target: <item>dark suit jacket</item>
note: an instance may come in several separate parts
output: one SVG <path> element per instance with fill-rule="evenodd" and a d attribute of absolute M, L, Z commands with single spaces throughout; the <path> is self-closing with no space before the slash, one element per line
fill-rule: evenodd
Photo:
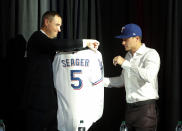
<path fill-rule="evenodd" d="M 47 112 L 45 111 L 57 110 L 57 96 L 55 90 L 53 81 L 53 77 L 52 62 L 56 51 L 61 50 L 68 50 L 66 51 L 82 48 L 83 44 L 82 45 L 82 40 L 73 40 L 55 39 L 51 39 L 49 38 L 44 34 L 41 31 L 37 31 L 33 33 L 28 42 L 27 49 L 27 72 L 25 90 L 24 104 L 26 105 L 25 107 L 31 110 L 40 111 Z"/>

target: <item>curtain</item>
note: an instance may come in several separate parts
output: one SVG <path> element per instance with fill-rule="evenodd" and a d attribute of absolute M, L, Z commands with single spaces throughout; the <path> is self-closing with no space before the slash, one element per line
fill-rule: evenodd
<path fill-rule="evenodd" d="M 3 21 L 1 21 L 1 34 L 3 34 L 2 38 L 3 40 L 1 44 L 1 57 L 6 57 L 7 53 L 7 42 L 10 38 L 14 37 L 18 34 L 22 34 L 26 41 L 27 41 L 32 33 L 40 28 L 41 17 L 43 13 L 49 10 L 53 10 L 59 12 L 63 20 L 63 24 L 62 31 L 59 35 L 58 37 L 74 39 L 83 38 L 85 38 L 101 40 L 101 28 L 99 25 L 101 22 L 101 20 L 99 8 L 100 5 L 98 0 L 30 0 L 32 1 L 26 0 L 7 0 L 1 2 L 1 18 L 3 18 Z"/>
<path fill-rule="evenodd" d="M 22 86 L 20 86 L 23 80 L 22 76 L 23 68 L 23 61 L 25 45 L 32 32 L 40 29 L 41 15 L 48 10 L 54 10 L 60 13 L 63 19 L 63 24 L 62 31 L 58 37 L 71 39 L 82 38 L 91 38 L 99 40 L 101 43 L 100 49 L 103 55 L 105 76 L 115 76 L 120 74 L 121 68 L 112 66 L 112 60 L 114 56 L 119 55 L 125 56 L 125 52 L 120 40 L 113 38 L 119 34 L 122 26 L 128 23 L 135 23 L 141 25 L 143 32 L 143 42 L 148 46 L 157 50 L 159 53 L 161 60 L 161 65 L 159 73 L 159 92 L 160 98 L 158 102 L 159 117 L 158 130 L 160 131 L 164 130 L 169 131 L 174 130 L 178 120 L 182 120 L 182 105 L 180 101 L 182 99 L 181 94 L 181 64 L 182 59 L 180 59 L 182 27 L 182 0 L 114 0 L 58 0 L 0 0 L 0 15 L 1 19 L 0 24 L 0 32 L 1 36 L 0 51 L 1 65 L 0 63 L 1 79 L 1 92 L 0 99 L 3 100 L 0 112 L 0 118 L 11 118 L 12 111 L 6 109 L 8 108 L 16 107 L 17 103 L 16 102 L 21 98 L 15 99 L 21 92 Z M 117 131 L 122 120 L 124 120 L 125 100 L 125 94 L 124 89 L 105 89 L 105 102 L 102 127 L 105 131 L 110 130 Z M 5 99 L 10 99 L 9 101 Z"/>
<path fill-rule="evenodd" d="M 41 18 L 44 13 L 49 10 L 52 11 L 57 11 L 61 16 L 63 20 L 62 32 L 58 34 L 58 37 L 66 39 L 96 39 L 101 41 L 101 26 L 98 25 L 101 23 L 100 10 L 99 11 L 100 4 L 100 0 L 4 0 L 0 2 L 0 15 L 1 19 L 0 24 L 1 37 L 0 50 L 0 58 L 1 62 L 0 66 L 1 80 L 1 85 L 0 98 L 2 102 L 0 106 L 0 119 L 4 119 L 8 131 L 15 130 L 24 131 L 24 117 L 22 116 L 23 110 L 21 106 L 21 98 L 23 91 L 24 86 L 23 84 L 25 80 L 24 77 L 26 62 L 24 56 L 26 44 L 29 38 L 33 32 L 40 29 Z"/>
<path fill-rule="evenodd" d="M 182 40 L 181 41 L 182 29 L 182 0 L 160 0 L 156 1 L 150 0 L 119 0 L 113 1 L 111 0 L 106 2 L 103 0 L 101 0 L 102 14 L 102 18 L 103 24 L 102 30 L 104 47 L 104 56 L 105 75 L 110 76 L 115 76 L 120 74 L 120 68 L 117 68 L 112 65 L 112 60 L 114 56 L 119 55 L 125 56 L 125 52 L 126 53 L 121 45 L 121 41 L 113 37 L 119 34 L 122 26 L 129 23 L 135 23 L 141 26 L 143 32 L 143 36 L 142 41 L 149 47 L 156 49 L 159 53 L 161 60 L 161 65 L 159 73 L 159 94 L 160 98 L 157 103 L 158 107 L 159 115 L 158 130 L 160 131 L 164 130 L 169 131 L 175 130 L 175 126 L 177 125 L 177 121 L 182 120 L 182 116 L 181 109 L 182 111 L 181 96 L 181 63 L 182 59 L 180 57 L 181 46 Z M 109 103 L 105 101 L 105 113 L 111 112 L 112 109 L 114 112 L 112 115 L 105 115 L 106 122 L 119 127 L 121 120 L 124 120 L 123 112 L 122 114 L 121 111 L 125 106 L 123 101 L 119 100 L 123 92 L 119 94 L 117 91 L 106 89 L 105 95 L 106 99 L 105 100 L 111 101 L 118 104 L 113 106 L 113 103 Z M 118 113 L 121 117 L 116 120 L 114 117 Z M 110 125 L 108 128 L 113 129 Z M 115 95 L 111 95 L 111 93 L 115 93 Z M 109 122 L 108 117 L 111 117 Z M 105 52 L 110 52 L 106 54 Z"/>

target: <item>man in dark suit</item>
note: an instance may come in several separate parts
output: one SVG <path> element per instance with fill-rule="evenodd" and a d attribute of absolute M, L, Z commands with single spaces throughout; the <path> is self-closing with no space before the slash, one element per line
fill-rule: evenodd
<path fill-rule="evenodd" d="M 95 40 L 84 39 L 72 40 L 56 39 L 58 32 L 62 32 L 60 28 L 62 24 L 62 20 L 59 14 L 53 11 L 47 11 L 42 17 L 42 21 L 41 30 L 33 33 L 28 42 L 27 49 L 27 72 L 24 98 L 24 102 L 26 111 L 26 131 L 57 131 L 57 96 L 55 90 L 53 81 L 53 77 L 52 62 L 56 51 L 60 50 L 64 50 L 68 51 L 82 48 L 87 46 L 93 49 L 98 47 L 99 42 Z"/>

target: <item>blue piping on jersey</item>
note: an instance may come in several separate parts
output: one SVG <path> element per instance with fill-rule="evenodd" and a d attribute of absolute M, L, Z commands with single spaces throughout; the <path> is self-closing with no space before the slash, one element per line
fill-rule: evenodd
<path fill-rule="evenodd" d="M 91 84 L 96 85 L 103 81 L 103 77 L 97 81 Z"/>

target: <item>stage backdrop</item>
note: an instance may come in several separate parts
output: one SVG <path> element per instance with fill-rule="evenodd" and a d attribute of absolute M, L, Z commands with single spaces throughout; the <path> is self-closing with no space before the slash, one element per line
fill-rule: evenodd
<path fill-rule="evenodd" d="M 0 0 L 0 15 L 1 19 L 0 24 L 1 39 L 0 46 L 0 57 L 1 63 L 0 67 L 1 75 L 0 98 L 2 102 L 0 113 L 0 118 L 4 119 L 8 129 L 12 131 L 15 121 L 22 122 L 24 121 L 20 114 L 23 110 L 21 107 L 21 96 L 23 91 L 24 73 L 25 73 L 24 66 L 26 62 L 24 54 L 26 43 L 32 32 L 40 28 L 41 17 L 44 12 L 48 10 L 54 10 L 59 12 L 63 19 L 63 24 L 62 31 L 58 36 L 62 38 L 69 38 L 73 39 L 80 38 L 91 38 L 99 40 L 101 43 L 99 50 L 102 52 L 103 56 L 105 72 L 105 76 L 113 76 L 120 75 L 121 69 L 120 67 L 113 67 L 112 62 L 113 56 L 120 55 L 124 56 L 126 52 L 125 52 L 120 40 L 115 39 L 114 36 L 120 34 L 121 28 L 124 25 L 130 23 L 135 23 L 140 25 L 143 30 L 143 42 L 148 46 L 154 48 L 159 52 L 161 59 L 161 66 L 159 74 L 159 92 L 160 98 L 157 103 L 159 112 L 159 116 L 158 131 L 170 131 L 174 130 L 178 120 L 182 120 L 182 111 L 181 96 L 181 63 L 182 59 L 180 59 L 182 27 L 182 0 L 99 0 Z M 98 122 L 99 124 L 98 130 L 111 131 L 117 131 L 122 120 L 124 120 L 125 102 L 125 93 L 124 89 L 109 89 L 105 88 L 105 100 L 104 113 L 102 119 Z"/>
<path fill-rule="evenodd" d="M 159 124 L 158 122 L 159 131 L 170 131 L 174 130 L 178 120 L 182 120 L 182 112 L 181 95 L 182 91 L 181 86 L 181 66 L 182 60 L 180 57 L 181 53 L 182 37 L 182 1 L 180 0 L 115 0 L 111 0 L 107 1 L 102 0 L 101 4 L 102 8 L 102 21 L 103 29 L 102 27 L 103 35 L 104 55 L 105 75 L 110 76 L 116 75 L 120 74 L 119 69 L 117 71 L 112 64 L 112 60 L 114 56 L 119 55 L 124 55 L 125 53 L 120 40 L 114 39 L 114 36 L 120 34 L 121 28 L 124 24 L 133 23 L 139 24 L 143 30 L 143 42 L 148 46 L 154 48 L 159 52 L 161 60 L 161 66 L 159 74 L 159 92 L 160 98 L 158 102 L 159 118 Z M 111 95 L 110 90 L 106 92 L 106 100 L 109 99 L 107 96 Z M 121 99 L 121 97 L 115 95 L 113 99 Z M 112 104 L 108 107 L 112 108 Z M 111 121 L 116 119 L 113 118 Z M 111 110 L 116 110 L 115 108 Z"/>

